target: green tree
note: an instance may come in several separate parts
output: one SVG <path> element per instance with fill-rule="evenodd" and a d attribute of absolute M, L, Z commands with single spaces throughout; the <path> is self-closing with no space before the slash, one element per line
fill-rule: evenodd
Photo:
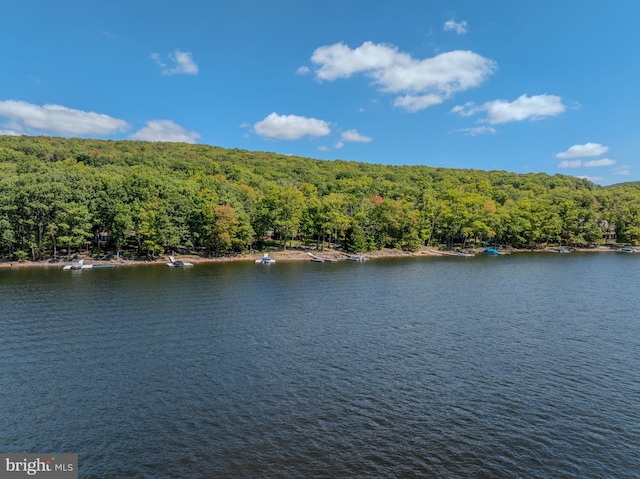
<path fill-rule="evenodd" d="M 286 249 L 286 239 L 292 240 L 298 231 L 303 215 L 305 198 L 302 192 L 292 185 L 276 186 L 271 188 L 269 192 L 262 198 L 260 207 L 265 223 L 271 226 L 281 239 L 281 246 Z"/>
<path fill-rule="evenodd" d="M 91 219 L 89 211 L 86 205 L 73 202 L 64 205 L 58 216 L 55 228 L 58 234 L 57 241 L 62 246 L 67 247 L 67 259 L 69 261 L 72 251 L 79 250 L 84 246 L 91 241 L 92 234 L 91 227 Z M 56 242 L 54 238 L 54 247 Z M 54 257 L 56 256 L 54 250 Z"/>
<path fill-rule="evenodd" d="M 229 251 L 232 247 L 238 231 L 239 225 L 239 221 L 234 209 L 228 205 L 221 205 L 213 208 L 213 211 L 206 211 L 206 216 L 211 216 L 213 221 L 207 224 L 205 231 L 205 244 L 210 251 L 213 250 L 217 254 Z"/>

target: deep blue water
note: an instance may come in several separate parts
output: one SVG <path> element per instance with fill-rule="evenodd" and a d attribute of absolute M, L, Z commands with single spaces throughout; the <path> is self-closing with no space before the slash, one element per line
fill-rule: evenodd
<path fill-rule="evenodd" d="M 186 270 L 161 265 L 78 271 L 47 269 L 0 270 L 0 452 L 79 453 L 80 478 L 312 478 L 316 477 L 573 478 L 640 478 L 640 255 L 573 253 L 569 255 L 522 254 L 494 257 L 375 260 L 364 263 L 279 263 L 269 266 L 244 263 L 197 265 Z"/>

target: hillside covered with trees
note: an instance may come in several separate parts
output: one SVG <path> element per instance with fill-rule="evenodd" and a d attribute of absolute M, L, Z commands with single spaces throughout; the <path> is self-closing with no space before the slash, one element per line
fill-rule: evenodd
<path fill-rule="evenodd" d="M 191 144 L 67 139 L 52 137 L 0 136 L 0 257 L 18 260 L 68 257 L 76 252 L 89 251 L 98 256 L 117 251 L 145 258 L 172 251 L 190 251 L 212 256 L 263 248 L 266 242 L 285 248 L 295 239 L 310 246 L 339 243 L 349 252 L 393 248 L 414 251 L 426 246 L 467 247 L 485 244 L 532 248 L 550 245 L 587 246 L 602 244 L 604 233 L 615 231 L 618 244 L 637 244 L 640 240 L 640 186 L 634 182 L 605 188 L 570 176 L 436 168 L 424 166 L 391 166 L 341 161 L 328 161 Z"/>

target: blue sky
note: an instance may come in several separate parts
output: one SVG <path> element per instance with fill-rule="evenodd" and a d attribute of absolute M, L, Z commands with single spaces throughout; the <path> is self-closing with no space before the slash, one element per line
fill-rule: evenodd
<path fill-rule="evenodd" d="M 490 1 L 262 0 L 207 1 L 123 0 L 23 0 L 4 4 L 0 13 L 0 133 L 92 138 L 179 141 L 327 159 L 342 159 L 371 163 L 569 174 L 605 184 L 640 180 L 640 74 L 640 2 L 629 0 L 606 2 L 587 0 Z"/>

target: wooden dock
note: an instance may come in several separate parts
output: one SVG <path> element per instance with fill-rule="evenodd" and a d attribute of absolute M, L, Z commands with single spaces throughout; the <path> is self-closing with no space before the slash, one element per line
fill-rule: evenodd
<path fill-rule="evenodd" d="M 336 258 L 328 258 L 315 255 L 310 252 L 306 253 L 311 257 L 311 261 L 318 262 L 327 262 L 334 263 L 340 261 L 340 259 Z"/>

